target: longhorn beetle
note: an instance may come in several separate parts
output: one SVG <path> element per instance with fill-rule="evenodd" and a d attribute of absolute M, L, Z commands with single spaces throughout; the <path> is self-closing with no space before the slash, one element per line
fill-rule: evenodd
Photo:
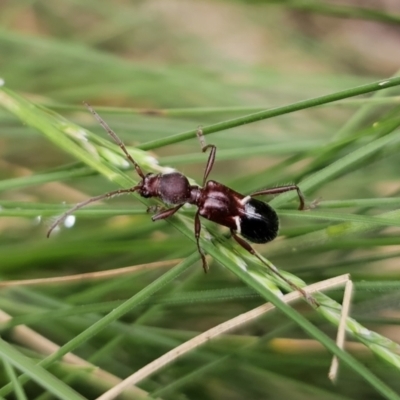
<path fill-rule="evenodd" d="M 255 196 L 277 194 L 295 190 L 300 201 L 299 210 L 304 210 L 305 206 L 304 196 L 297 185 L 287 185 L 261 190 L 245 196 L 218 182 L 211 180 L 207 180 L 214 164 L 217 149 L 215 145 L 206 145 L 200 127 L 197 132 L 202 152 L 210 151 L 203 178 L 202 187 L 190 184 L 186 176 L 178 172 L 162 174 L 145 173 L 128 152 L 124 144 L 116 134 L 88 103 L 84 103 L 99 123 L 119 146 L 134 167 L 141 180 L 138 184 L 128 189 L 119 189 L 89 199 L 77 204 L 54 221 L 47 234 L 47 238 L 58 224 L 75 211 L 91 203 L 122 194 L 136 192 L 144 198 L 157 197 L 165 204 L 173 207 L 161 210 L 151 217 L 153 221 L 165 219 L 173 215 L 186 203 L 195 205 L 197 209 L 194 220 L 194 231 L 197 248 L 202 260 L 203 269 L 207 273 L 208 267 L 205 255 L 200 245 L 200 237 L 201 227 L 200 216 L 211 221 L 229 228 L 232 236 L 237 243 L 252 255 L 256 257 L 274 273 L 295 290 L 299 291 L 306 299 L 316 303 L 305 291 L 279 273 L 276 268 L 266 263 L 243 237 L 248 240 L 255 243 L 266 243 L 276 238 L 279 227 L 279 220 L 276 212 L 271 206 L 254 198 Z"/>

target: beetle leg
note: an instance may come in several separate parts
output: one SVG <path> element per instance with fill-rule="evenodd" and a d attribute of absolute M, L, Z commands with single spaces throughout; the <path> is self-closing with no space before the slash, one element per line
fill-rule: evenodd
<path fill-rule="evenodd" d="M 251 194 L 250 195 L 251 197 L 261 195 L 281 194 L 282 193 L 294 190 L 296 190 L 299 198 L 300 204 L 298 209 L 300 210 L 304 210 L 305 208 L 305 199 L 303 194 L 300 189 L 297 185 L 284 185 L 286 186 L 281 186 L 273 188 L 270 188 L 258 191 Z"/>
<path fill-rule="evenodd" d="M 208 266 L 205 255 L 203 251 L 200 246 L 200 240 L 201 224 L 200 220 L 199 211 L 197 211 L 195 217 L 195 237 L 198 250 L 199 253 L 201 257 L 204 271 L 206 274 L 208 270 Z"/>
<path fill-rule="evenodd" d="M 202 186 L 204 187 L 207 181 L 208 176 L 210 173 L 213 167 L 215 161 L 216 153 L 216 146 L 214 145 L 206 145 L 205 142 L 203 132 L 201 128 L 199 127 L 196 133 L 199 139 L 201 147 L 202 152 L 206 152 L 206 150 L 210 148 L 211 150 L 206 166 Z"/>
<path fill-rule="evenodd" d="M 177 212 L 184 204 L 181 204 L 177 206 L 176 207 L 160 211 L 152 217 L 152 221 L 155 221 L 165 219 L 171 216 Z"/>
<path fill-rule="evenodd" d="M 264 265 L 268 267 L 268 269 L 280 278 L 290 286 L 293 290 L 297 291 L 308 301 L 312 303 L 316 306 L 319 306 L 315 299 L 307 293 L 301 288 L 286 278 L 275 268 L 265 262 L 252 247 L 249 243 L 237 235 L 235 231 L 231 229 L 231 233 L 233 237 L 237 243 L 251 254 L 261 261 Z"/>

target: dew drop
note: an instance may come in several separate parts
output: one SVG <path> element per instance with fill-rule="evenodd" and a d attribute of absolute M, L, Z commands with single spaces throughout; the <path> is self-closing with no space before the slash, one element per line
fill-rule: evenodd
<path fill-rule="evenodd" d="M 76 217 L 74 215 L 70 215 L 66 217 L 64 221 L 64 225 L 66 228 L 70 228 L 73 227 L 76 221 Z"/>

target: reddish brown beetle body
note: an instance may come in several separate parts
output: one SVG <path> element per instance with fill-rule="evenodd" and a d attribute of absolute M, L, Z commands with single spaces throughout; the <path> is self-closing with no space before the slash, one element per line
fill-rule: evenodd
<path fill-rule="evenodd" d="M 176 213 L 184 204 L 188 203 L 197 206 L 194 222 L 196 244 L 202 260 L 204 270 L 207 271 L 208 267 L 205 256 L 200 246 L 200 235 L 201 229 L 200 216 L 228 228 L 236 242 L 270 268 L 248 243 L 237 234 L 239 234 L 248 240 L 257 243 L 265 243 L 274 239 L 277 235 L 279 227 L 279 219 L 272 207 L 265 203 L 253 198 L 254 196 L 283 193 L 289 191 L 296 190 L 300 201 L 299 210 L 304 209 L 305 202 L 302 193 L 297 185 L 289 185 L 261 190 L 245 196 L 218 182 L 211 180 L 207 180 L 215 161 L 216 149 L 214 145 L 205 145 L 202 131 L 198 130 L 197 134 L 201 143 L 203 152 L 210 148 L 210 153 L 203 177 L 203 187 L 190 184 L 187 177 L 177 172 L 162 174 L 144 173 L 128 152 L 125 146 L 117 136 L 89 105 L 86 105 L 102 126 L 120 147 L 134 167 L 141 180 L 137 185 L 129 189 L 120 189 L 87 200 L 78 204 L 58 218 L 49 230 L 48 235 L 64 219 L 76 210 L 90 203 L 124 193 L 136 193 L 145 198 L 155 197 L 161 199 L 164 204 L 173 206 L 172 208 L 161 210 L 152 217 L 153 221 L 165 219 Z M 307 297 L 306 293 L 300 288 L 284 277 L 278 271 L 272 270 L 284 281 Z"/>

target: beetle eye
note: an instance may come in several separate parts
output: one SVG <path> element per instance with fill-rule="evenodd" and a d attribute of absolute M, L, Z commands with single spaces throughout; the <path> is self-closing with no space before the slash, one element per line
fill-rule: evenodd
<path fill-rule="evenodd" d="M 141 191 L 140 195 L 145 198 L 149 198 L 150 196 L 148 191 Z"/>

